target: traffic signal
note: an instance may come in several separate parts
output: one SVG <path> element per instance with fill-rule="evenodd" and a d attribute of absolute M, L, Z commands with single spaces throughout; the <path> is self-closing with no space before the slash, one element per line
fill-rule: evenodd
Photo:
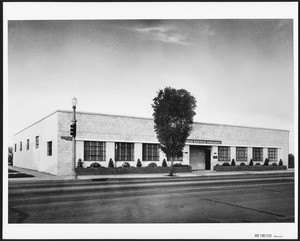
<path fill-rule="evenodd" d="M 76 137 L 76 123 L 72 123 L 70 126 L 70 135 L 74 137 Z"/>

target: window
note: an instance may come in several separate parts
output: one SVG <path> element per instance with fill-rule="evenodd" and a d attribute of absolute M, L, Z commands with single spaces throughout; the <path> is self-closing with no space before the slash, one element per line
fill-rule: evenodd
<path fill-rule="evenodd" d="M 143 144 L 143 161 L 159 161 L 159 145 L 157 144 Z"/>
<path fill-rule="evenodd" d="M 263 161 L 263 148 L 253 148 L 253 161 Z"/>
<path fill-rule="evenodd" d="M 36 136 L 36 141 L 35 144 L 36 142 L 35 146 L 37 150 L 39 147 L 39 136 Z"/>
<path fill-rule="evenodd" d="M 134 143 L 116 143 L 115 146 L 115 160 L 118 161 L 133 161 L 134 159 Z"/>
<path fill-rule="evenodd" d="M 29 139 L 27 139 L 27 150 L 29 150 Z"/>
<path fill-rule="evenodd" d="M 268 157 L 269 161 L 277 161 L 277 148 L 268 148 Z"/>
<path fill-rule="evenodd" d="M 236 160 L 239 161 L 243 162 L 247 162 L 247 147 L 236 147 Z"/>
<path fill-rule="evenodd" d="M 230 147 L 220 146 L 218 148 L 218 161 L 223 161 L 230 162 Z"/>
<path fill-rule="evenodd" d="M 15 152 L 17 152 L 17 144 L 15 144 Z"/>
<path fill-rule="evenodd" d="M 22 142 L 20 142 L 20 151 L 22 151 Z"/>
<path fill-rule="evenodd" d="M 48 141 L 50 142 L 47 142 L 47 154 L 48 156 L 52 156 L 52 141 Z"/>
<path fill-rule="evenodd" d="M 85 141 L 84 144 L 84 161 L 105 161 L 106 159 L 106 142 L 89 141 Z"/>

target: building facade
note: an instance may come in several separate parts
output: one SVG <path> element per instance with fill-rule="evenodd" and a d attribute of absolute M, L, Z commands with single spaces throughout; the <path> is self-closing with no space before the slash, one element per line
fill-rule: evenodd
<path fill-rule="evenodd" d="M 119 167 L 126 161 L 132 166 L 136 166 L 138 159 L 142 162 L 142 166 L 148 166 L 149 163 L 154 162 L 160 167 L 166 157 L 159 147 L 155 132 L 153 119 L 82 112 L 77 112 L 76 160 L 82 159 L 84 168 L 96 162 L 107 168 L 110 158 Z M 194 123 L 192 132 L 187 141 L 181 158 L 177 158 L 175 162 L 179 162 L 191 166 L 193 170 L 212 170 L 214 165 L 231 162 L 233 158 L 238 166 L 242 162 L 248 165 L 251 159 L 255 163 L 259 162 L 262 166 L 265 159 L 269 158 L 270 164 L 282 160 L 284 165 L 288 166 L 289 131 L 283 130 L 248 127 L 201 123 Z M 25 168 L 58 175 L 70 175 L 72 167 L 72 142 L 62 138 L 70 135 L 70 126 L 73 112 L 58 110 L 14 135 L 14 166 Z"/>

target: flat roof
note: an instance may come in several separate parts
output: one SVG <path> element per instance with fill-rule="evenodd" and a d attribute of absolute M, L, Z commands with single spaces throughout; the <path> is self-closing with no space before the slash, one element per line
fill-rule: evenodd
<path fill-rule="evenodd" d="M 151 120 L 153 120 L 153 118 L 142 117 L 130 116 L 124 115 L 108 114 L 91 112 L 77 111 L 76 110 L 76 114 L 80 114 L 95 115 L 104 116 L 119 117 L 136 119 Z M 279 129 L 272 128 L 258 127 L 248 126 L 236 125 L 224 124 L 212 123 L 198 122 L 194 122 L 194 124 L 213 125 L 222 126 L 235 127 L 246 128 L 259 129 L 272 130 L 281 131 L 285 131 L 289 132 L 289 130 Z M 73 111 L 67 110 L 57 110 L 36 122 L 23 129 L 15 134 L 13 135 L 15 135 L 25 130 L 43 120 L 58 112 L 71 113 L 73 113 Z"/>

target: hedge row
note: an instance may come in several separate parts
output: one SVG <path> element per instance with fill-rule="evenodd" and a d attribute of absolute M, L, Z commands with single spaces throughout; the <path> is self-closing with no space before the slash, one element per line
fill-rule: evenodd
<path fill-rule="evenodd" d="M 169 173 L 171 168 L 172 167 L 141 167 L 137 168 L 131 167 L 127 167 L 109 168 L 111 167 L 105 168 L 100 168 L 102 167 L 98 168 L 76 168 L 76 171 L 77 175 L 103 175 L 124 174 L 134 174 L 155 173 Z M 190 172 L 192 171 L 191 167 L 186 165 L 186 166 L 177 167 L 173 167 L 174 173 L 183 173 Z"/>
<path fill-rule="evenodd" d="M 285 170 L 288 168 L 285 166 L 278 166 L 280 165 L 275 166 L 271 165 L 272 166 L 214 166 L 213 170 L 214 169 L 216 171 L 262 171 L 281 170 Z"/>

